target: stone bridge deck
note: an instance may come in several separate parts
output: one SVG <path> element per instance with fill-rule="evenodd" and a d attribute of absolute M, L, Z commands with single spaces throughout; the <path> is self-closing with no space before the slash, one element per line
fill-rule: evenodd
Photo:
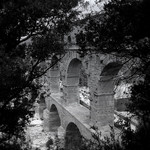
<path fill-rule="evenodd" d="M 57 130 L 58 134 L 63 134 L 64 137 L 67 131 L 67 127 L 70 123 L 74 123 L 76 125 L 80 132 L 83 137 L 90 139 L 92 138 L 92 134 L 91 133 L 95 132 L 94 131 L 91 127 L 93 125 L 90 120 L 90 110 L 87 108 L 76 102 L 68 105 L 66 103 L 62 96 L 64 95 L 61 93 L 54 93 L 49 97 L 47 97 L 46 102 L 46 104 L 50 114 L 51 114 L 51 108 L 54 104 L 57 109 L 60 120 L 60 127 L 59 126 Z M 109 126 L 103 126 L 102 128 L 101 126 L 101 131 L 102 135 L 109 135 L 110 131 Z M 53 122 L 49 120 L 48 126 L 50 126 L 49 123 Z M 63 133 L 59 133 L 59 132 L 63 132 Z M 51 117 L 51 115 L 48 116 Z M 54 121 L 56 121 L 55 118 Z M 50 117 L 49 119 L 51 119 Z M 61 127 L 61 129 L 59 128 Z M 62 130 L 63 128 L 63 131 Z"/>
<path fill-rule="evenodd" d="M 90 120 L 90 110 L 83 106 L 77 103 L 73 103 L 68 105 L 65 103 L 63 98 L 62 97 L 62 93 L 53 93 L 49 99 L 47 99 L 47 101 L 49 106 L 46 108 L 49 108 L 49 111 L 52 105 L 55 105 L 58 111 L 61 122 L 61 125 L 64 129 L 64 133 L 65 132 L 67 127 L 69 123 L 73 123 L 77 126 L 80 131 L 81 134 L 85 137 L 89 138 L 91 137 Z"/>
<path fill-rule="evenodd" d="M 85 107 L 77 103 L 73 103 L 68 105 L 65 105 L 64 102 L 63 104 L 64 100 L 61 96 L 63 95 L 60 93 L 55 94 L 57 93 L 53 94 L 52 93 L 51 97 L 53 101 L 51 102 L 54 103 L 55 103 L 57 107 L 59 105 L 61 108 L 65 110 L 68 116 L 71 115 L 71 117 L 72 117 L 79 122 L 88 128 L 89 128 L 90 118 L 89 120 L 90 114 L 89 108 L 88 110 L 86 107 Z"/>

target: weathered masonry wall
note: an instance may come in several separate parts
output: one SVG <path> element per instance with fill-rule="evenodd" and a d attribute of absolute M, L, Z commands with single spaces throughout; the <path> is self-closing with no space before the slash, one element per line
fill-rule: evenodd
<path fill-rule="evenodd" d="M 91 133 L 92 132 L 91 126 L 97 126 L 101 130 L 102 130 L 104 134 L 109 132 L 109 125 L 114 125 L 114 91 L 115 79 L 122 67 L 120 59 L 113 56 L 101 54 L 89 54 L 81 58 L 74 48 L 66 53 L 65 57 L 62 59 L 60 63 L 55 66 L 49 71 L 48 76 L 48 82 L 50 89 L 51 95 L 45 99 L 45 110 L 43 111 L 44 125 L 44 129 L 47 131 L 53 131 L 57 132 L 60 137 L 64 137 L 71 136 L 74 132 L 70 130 L 76 129 L 76 133 L 78 134 L 74 137 L 78 137 L 80 134 L 88 138 L 91 138 Z M 80 71 L 83 67 L 88 77 L 88 85 L 90 92 L 90 109 L 86 108 L 80 104 L 79 97 L 79 85 Z M 62 80 L 62 90 L 60 90 L 60 80 Z M 71 126 L 68 124 L 72 124 Z"/>

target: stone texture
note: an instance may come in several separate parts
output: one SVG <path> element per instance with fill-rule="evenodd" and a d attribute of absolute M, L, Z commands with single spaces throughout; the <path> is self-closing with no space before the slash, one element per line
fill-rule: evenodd
<path fill-rule="evenodd" d="M 48 131 L 50 131 L 50 127 L 49 122 L 50 124 L 49 120 L 50 122 L 50 113 L 48 109 L 45 109 L 43 112 L 43 127 L 44 131 L 50 132 Z"/>
<path fill-rule="evenodd" d="M 45 130 L 49 130 L 57 132 L 60 137 L 66 135 L 66 130 L 69 123 L 74 123 L 78 128 L 81 134 L 82 135 L 87 138 L 91 138 L 92 129 L 91 131 L 91 125 L 97 125 L 101 131 L 102 129 L 104 134 L 109 131 L 109 125 L 113 125 L 114 119 L 114 88 L 115 82 L 114 78 L 119 71 L 120 67 L 119 65 L 120 59 L 115 57 L 111 55 L 97 54 L 88 54 L 84 57 L 81 58 L 76 51 L 76 47 L 72 46 L 68 51 L 64 57 L 58 65 L 59 67 L 49 71 L 49 82 L 52 94 L 46 100 L 46 106 L 47 108 L 44 112 L 44 124 Z M 90 99 L 90 109 L 86 108 L 79 103 L 79 92 L 78 88 L 80 73 L 81 66 L 83 67 L 88 77 L 88 84 Z M 60 94 L 59 85 L 59 81 L 60 77 L 62 81 L 62 94 Z M 52 104 L 57 107 L 57 111 L 51 111 Z"/>

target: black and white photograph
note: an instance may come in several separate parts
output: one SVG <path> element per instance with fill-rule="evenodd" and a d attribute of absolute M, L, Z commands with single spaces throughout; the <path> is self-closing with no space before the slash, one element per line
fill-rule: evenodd
<path fill-rule="evenodd" d="M 150 150 L 150 0 L 0 0 L 0 150 Z"/>

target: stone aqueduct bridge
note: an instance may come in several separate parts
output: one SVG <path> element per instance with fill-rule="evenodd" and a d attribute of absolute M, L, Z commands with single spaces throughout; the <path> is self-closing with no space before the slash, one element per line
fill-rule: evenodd
<path fill-rule="evenodd" d="M 80 135 L 82 135 L 87 138 L 91 138 L 91 133 L 92 131 L 91 126 L 97 126 L 102 133 L 103 134 L 107 134 L 109 131 L 109 125 L 114 125 L 114 85 L 116 76 L 121 72 L 120 70 L 122 66 L 119 59 L 109 55 L 97 54 L 90 54 L 82 58 L 81 58 L 74 48 L 73 50 L 68 51 L 65 56 L 57 66 L 52 68 L 47 75 L 47 81 L 51 91 L 51 95 L 45 98 L 45 103 L 43 108 L 44 130 L 47 131 L 56 131 L 60 137 L 62 136 L 66 138 L 66 141 L 70 139 L 71 140 L 79 139 Z M 85 70 L 88 77 L 88 86 L 90 90 L 90 109 L 80 104 L 78 87 L 80 75 L 80 70 L 82 66 Z M 60 92 L 60 75 L 62 80 L 63 86 L 63 90 Z"/>

